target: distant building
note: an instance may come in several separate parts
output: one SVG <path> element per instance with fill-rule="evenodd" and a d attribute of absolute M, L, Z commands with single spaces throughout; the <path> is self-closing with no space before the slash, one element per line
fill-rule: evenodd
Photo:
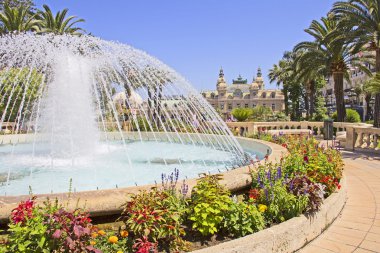
<path fill-rule="evenodd" d="M 257 74 L 257 78 L 254 77 L 252 83 L 248 83 L 248 79 L 244 79 L 240 76 L 236 79 L 232 80 L 232 84 L 229 85 L 225 82 L 223 69 L 220 69 L 219 77 L 216 86 L 216 90 L 210 91 L 203 91 L 202 94 L 205 99 L 218 111 L 226 117 L 228 117 L 233 109 L 238 108 L 253 108 L 257 106 L 262 106 L 271 108 L 274 112 L 278 112 L 284 110 L 285 106 L 283 93 L 277 89 L 266 89 L 262 75 L 261 69 L 259 67 Z"/>

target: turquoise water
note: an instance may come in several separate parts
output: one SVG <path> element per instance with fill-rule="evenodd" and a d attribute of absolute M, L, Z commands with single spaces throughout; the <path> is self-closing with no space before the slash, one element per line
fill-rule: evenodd
<path fill-rule="evenodd" d="M 81 191 L 101 189 L 111 189 L 143 184 L 161 183 L 161 173 L 170 174 L 175 168 L 179 169 L 179 179 L 198 177 L 199 173 L 208 172 L 215 173 L 239 165 L 234 156 L 231 152 L 216 150 L 211 147 L 178 144 L 164 142 L 136 141 L 124 145 L 120 142 L 103 143 L 96 148 L 92 155 L 77 157 L 58 157 L 52 158 L 47 144 L 36 146 L 35 155 L 32 155 L 33 144 L 4 145 L 0 147 L 0 196 L 21 195 L 28 194 L 31 189 L 34 194 L 67 192 L 72 183 L 72 191 Z M 248 154 L 254 158 L 262 159 L 264 155 L 256 150 L 245 150 Z M 9 174 L 9 185 L 5 184 Z"/>

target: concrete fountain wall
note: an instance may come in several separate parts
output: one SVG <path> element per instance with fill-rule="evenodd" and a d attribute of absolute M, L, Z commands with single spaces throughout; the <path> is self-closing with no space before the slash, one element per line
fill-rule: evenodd
<path fill-rule="evenodd" d="M 47 198 L 56 198 L 63 203 L 67 203 L 70 199 L 69 208 L 75 208 L 79 203 L 79 206 L 85 206 L 90 212 L 92 216 L 103 216 L 117 214 L 122 210 L 121 206 L 126 200 L 128 194 L 132 194 L 144 189 L 149 189 L 156 185 L 146 185 L 144 186 L 130 187 L 124 188 L 103 190 L 91 191 L 86 191 L 71 193 L 43 194 L 37 195 L 37 199 L 41 202 Z M 238 191 L 250 185 L 251 181 L 249 170 L 255 167 L 251 165 L 228 171 L 223 173 L 224 177 L 223 184 L 232 191 Z M 244 148 L 250 148 L 254 147 L 255 150 L 264 154 L 269 153 L 268 161 L 273 161 L 278 160 L 283 153 L 286 153 L 286 149 L 278 145 L 258 140 L 243 138 L 237 138 L 239 144 Z M 6 223 L 12 210 L 20 201 L 28 199 L 30 196 L 25 195 L 21 196 L 0 196 L 0 223 Z M 4 135 L 0 137 L 0 144 L 14 144 L 33 141 L 33 135 Z M 108 140 L 119 140 L 121 137 L 120 133 L 108 133 Z M 124 133 L 125 139 L 139 139 L 138 133 Z M 189 194 L 192 188 L 196 183 L 196 179 L 190 179 L 186 181 L 189 186 Z M 148 140 L 153 138 L 153 133 L 142 133 L 142 138 Z M 201 138 L 206 138 L 204 135 L 195 137 L 191 134 L 188 136 L 181 136 L 182 141 L 187 138 Z M 167 135 L 167 133 L 155 133 L 155 135 Z"/>

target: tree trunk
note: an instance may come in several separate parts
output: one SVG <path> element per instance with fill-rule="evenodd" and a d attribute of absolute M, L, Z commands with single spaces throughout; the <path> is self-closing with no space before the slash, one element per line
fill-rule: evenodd
<path fill-rule="evenodd" d="M 288 95 L 288 89 L 286 85 L 284 85 L 283 88 L 284 99 L 285 107 L 285 114 L 288 115 L 289 115 L 289 103 L 288 98 L 289 100 Z"/>
<path fill-rule="evenodd" d="M 334 84 L 334 89 L 336 101 L 337 119 L 338 122 L 344 122 L 346 117 L 346 112 L 344 100 L 343 81 L 344 76 L 343 72 L 333 72 Z"/>
<path fill-rule="evenodd" d="M 310 112 L 310 104 L 309 97 L 310 95 L 309 90 L 310 89 L 306 88 L 304 99 L 306 113 L 306 117 L 308 121 L 309 120 Z"/>
<path fill-rule="evenodd" d="M 309 100 L 310 104 L 310 117 L 313 118 L 313 114 L 315 113 L 315 105 L 316 99 L 315 101 L 316 93 L 316 87 L 315 87 L 316 85 L 315 80 L 312 80 L 310 84 L 310 96 Z"/>
<path fill-rule="evenodd" d="M 368 120 L 368 115 L 369 115 L 371 111 L 370 102 L 371 98 L 371 94 L 366 93 L 368 94 L 365 95 L 366 107 L 366 111 L 365 120 Z"/>
<path fill-rule="evenodd" d="M 375 106 L 373 114 L 374 120 L 374 127 L 379 128 L 380 128 L 380 93 L 376 93 L 378 94 L 375 94 Z M 376 51 L 376 73 L 379 74 L 380 74 L 380 48 L 377 48 Z"/>

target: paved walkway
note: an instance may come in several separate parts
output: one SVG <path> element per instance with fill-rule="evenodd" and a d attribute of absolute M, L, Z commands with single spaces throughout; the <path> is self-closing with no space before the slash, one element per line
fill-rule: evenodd
<path fill-rule="evenodd" d="M 380 158 L 375 156 L 369 157 L 362 154 L 343 152 L 345 164 L 345 173 L 347 185 L 347 193 L 348 197 L 346 205 L 341 214 L 333 224 L 320 236 L 300 251 L 300 253 L 312 253 L 351 252 L 359 253 L 364 252 L 380 252 Z"/>

